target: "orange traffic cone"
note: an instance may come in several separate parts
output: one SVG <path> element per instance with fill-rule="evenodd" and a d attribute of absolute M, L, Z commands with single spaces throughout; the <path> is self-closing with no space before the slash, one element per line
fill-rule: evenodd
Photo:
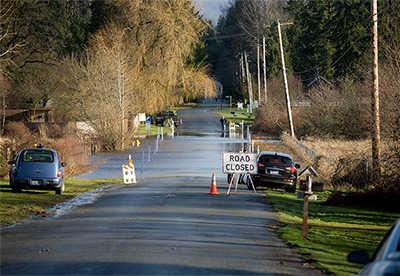
<path fill-rule="evenodd" d="M 182 126 L 182 119 L 180 119 L 180 123 Z"/>
<path fill-rule="evenodd" d="M 211 184 L 209 193 L 207 194 L 214 194 L 219 195 L 218 191 L 217 193 L 217 189 L 216 182 L 215 173 L 213 173 Z"/>

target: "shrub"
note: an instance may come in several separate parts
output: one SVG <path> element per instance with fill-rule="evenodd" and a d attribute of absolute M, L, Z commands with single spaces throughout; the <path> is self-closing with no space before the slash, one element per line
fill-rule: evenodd
<path fill-rule="evenodd" d="M 64 169 L 66 176 L 72 176 L 78 173 L 81 173 L 87 166 L 87 158 L 90 152 L 85 145 L 81 142 L 77 136 L 67 135 L 66 137 L 54 140 L 51 144 L 51 148 L 55 150 L 59 153 L 61 163 L 66 161 L 67 165 Z"/>
<path fill-rule="evenodd" d="M 259 106 L 258 110 L 253 128 L 258 131 L 278 135 L 283 131 L 288 129 L 288 122 L 284 106 L 275 101 L 270 101 L 265 105 Z"/>
<path fill-rule="evenodd" d="M 87 159 L 90 153 L 90 146 L 86 146 L 84 142 L 80 139 L 73 129 L 68 129 L 56 124 L 41 124 L 39 128 L 39 134 L 31 133 L 29 129 L 21 122 L 9 122 L 6 124 L 5 133 L 8 138 L 2 138 L 0 146 L 0 175 L 8 176 L 8 171 L 10 167 L 5 161 L 9 161 L 6 156 L 7 148 L 12 148 L 12 140 L 15 139 L 16 143 L 16 154 L 24 148 L 33 147 L 34 143 L 38 144 L 41 143 L 46 148 L 50 148 L 56 150 L 60 156 L 61 162 L 66 162 L 65 173 L 69 177 L 79 173 L 83 173 L 87 167 Z"/>
<path fill-rule="evenodd" d="M 304 119 L 304 123 L 295 131 L 298 136 L 307 136 L 329 137 L 335 139 L 342 138 L 354 140 L 364 138 L 369 136 L 370 118 L 369 120 L 370 107 L 369 102 L 364 100 L 364 95 L 356 89 L 355 84 L 349 80 L 344 80 L 341 86 L 333 87 L 335 86 L 322 85 L 314 88 L 309 91 L 311 99 L 311 104 L 310 108 L 304 108 L 300 110 Z"/>
<path fill-rule="evenodd" d="M 51 124 L 47 123 L 48 124 L 41 124 L 39 127 L 39 136 L 45 139 L 47 138 L 52 139 L 59 139 L 65 137 L 66 134 L 65 127 L 62 126 L 58 124 L 52 123 Z"/>
<path fill-rule="evenodd" d="M 28 147 L 32 147 L 35 142 L 37 137 L 31 133 L 29 129 L 26 127 L 24 123 L 11 121 L 11 122 L 6 123 L 5 128 L 5 136 L 9 138 L 11 140 L 15 139 L 17 152 L 22 149 Z M 7 146 L 11 148 L 11 145 Z"/>

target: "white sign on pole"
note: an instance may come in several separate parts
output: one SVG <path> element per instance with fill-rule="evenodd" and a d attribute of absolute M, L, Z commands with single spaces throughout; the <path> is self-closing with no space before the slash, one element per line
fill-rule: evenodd
<path fill-rule="evenodd" d="M 139 115 L 139 121 L 142 121 L 140 122 L 144 121 L 143 122 L 147 120 L 145 119 L 147 118 L 145 114 L 146 113 L 139 113 L 138 117 Z"/>
<path fill-rule="evenodd" d="M 227 152 L 222 152 L 222 172 L 225 174 L 247 174 L 245 173 L 252 174 L 258 174 L 257 157 L 257 153 L 249 153 Z"/>

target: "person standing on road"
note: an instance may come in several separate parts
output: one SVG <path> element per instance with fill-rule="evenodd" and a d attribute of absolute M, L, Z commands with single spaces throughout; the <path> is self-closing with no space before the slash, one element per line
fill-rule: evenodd
<path fill-rule="evenodd" d="M 226 131 L 225 130 L 226 125 L 227 121 L 227 120 L 223 115 L 222 118 L 220 120 L 221 126 L 222 128 L 222 132 Z"/>

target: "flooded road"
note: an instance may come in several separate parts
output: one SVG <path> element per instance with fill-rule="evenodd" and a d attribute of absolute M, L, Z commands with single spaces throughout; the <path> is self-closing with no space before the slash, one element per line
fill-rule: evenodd
<path fill-rule="evenodd" d="M 157 153 L 153 155 L 155 138 L 141 139 L 141 146 L 121 152 L 107 152 L 94 155 L 91 160 L 97 168 L 79 178 L 122 178 L 122 165 L 128 163 L 129 154 L 133 159 L 139 181 L 135 184 L 114 185 L 108 189 L 89 193 L 93 196 L 83 205 L 48 219 L 34 220 L 1 230 L 1 275 L 297 275 L 323 275 L 320 271 L 304 265 L 302 258 L 281 240 L 276 233 L 279 219 L 262 192 L 254 193 L 242 185 L 228 197 L 225 193 L 228 187 L 226 176 L 222 174 L 221 153 L 225 151 L 239 151 L 245 142 L 241 139 L 221 137 L 219 117 L 210 109 L 219 103 L 204 102 L 200 107 L 179 112 L 184 121 L 175 137 L 164 137 Z M 219 194 L 209 194 L 212 174 L 216 172 Z M 147 153 L 149 145 L 151 149 L 150 162 L 144 164 L 142 173 L 141 168 L 142 149 Z M 76 197 L 78 205 L 85 200 Z"/>
<path fill-rule="evenodd" d="M 242 140 L 242 134 L 241 132 L 237 132 L 235 138 L 229 138 L 228 133 L 222 134 L 221 127 L 219 120 L 220 116 L 213 111 L 220 109 L 220 102 L 213 100 L 204 100 L 197 108 L 179 110 L 178 113 L 183 123 L 176 128 L 176 132 L 174 136 L 168 135 L 159 140 L 158 151 L 155 151 L 156 143 L 156 136 L 138 138 L 140 142 L 140 147 L 132 147 L 124 151 L 114 152 L 101 152 L 89 158 L 89 162 L 93 165 L 91 171 L 76 178 L 82 179 L 105 178 L 122 178 L 122 165 L 128 165 L 129 154 L 133 161 L 135 168 L 137 179 L 156 177 L 187 176 L 203 176 L 210 177 L 214 172 L 217 178 L 225 177 L 222 173 L 222 152 L 227 151 L 238 152 L 247 146 L 247 140 Z M 224 103 L 224 108 L 230 107 Z M 244 133 L 243 138 L 247 139 Z"/>

